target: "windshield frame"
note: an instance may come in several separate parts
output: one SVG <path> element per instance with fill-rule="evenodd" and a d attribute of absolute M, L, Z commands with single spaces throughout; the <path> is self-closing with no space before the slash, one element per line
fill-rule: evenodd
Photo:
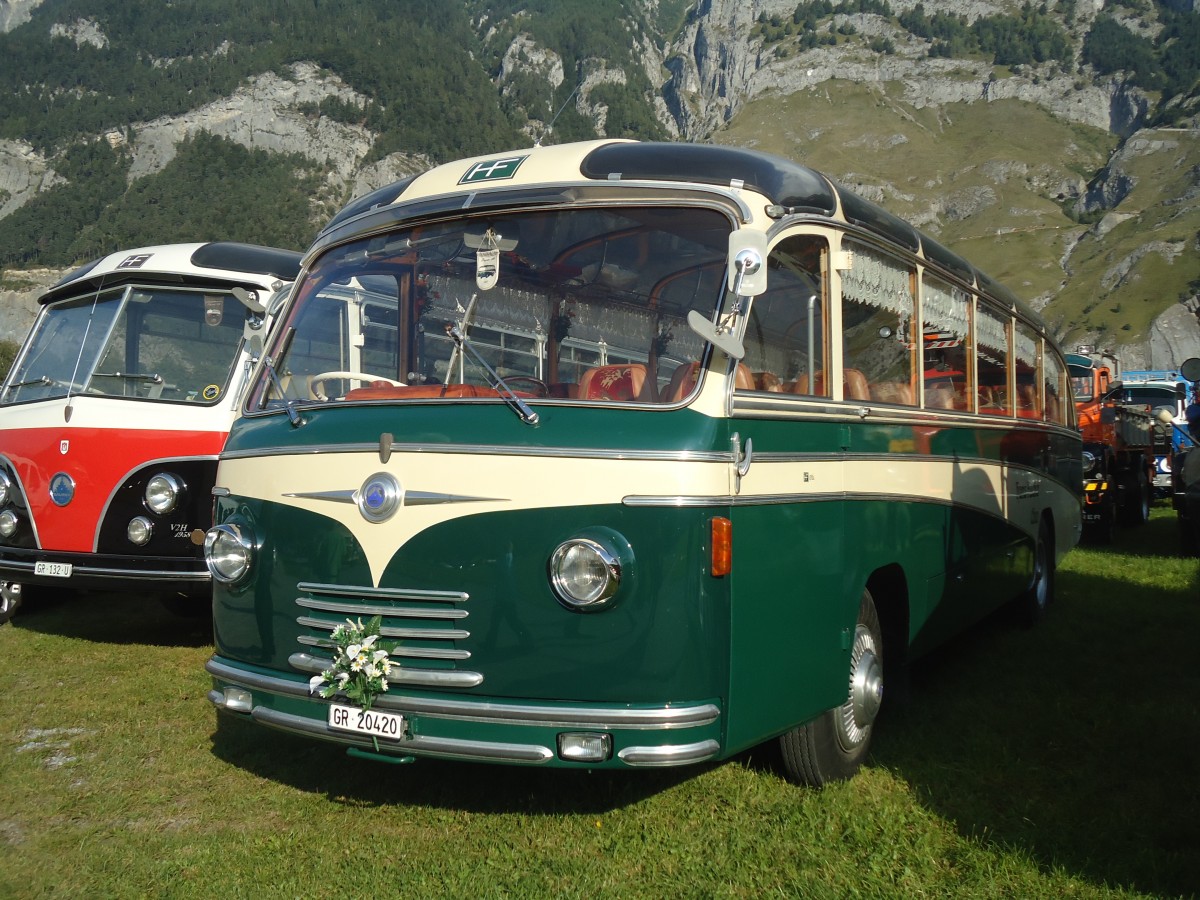
<path fill-rule="evenodd" d="M 473 224 L 535 216 L 565 216 L 588 213 L 617 216 L 634 213 L 661 215 L 668 210 L 677 212 L 677 219 L 665 218 L 658 231 L 646 227 L 647 234 L 670 235 L 685 241 L 686 227 L 670 228 L 667 223 L 685 223 L 692 214 L 712 214 L 711 222 L 719 224 L 720 244 L 710 243 L 706 267 L 712 271 L 713 290 L 699 303 L 706 318 L 711 318 L 730 301 L 725 276 L 729 235 L 743 225 L 744 205 L 724 195 L 690 190 L 648 190 L 643 185 L 634 190 L 606 190 L 591 201 L 507 206 L 484 202 L 464 210 L 462 202 L 429 216 L 426 198 L 405 204 L 426 213 L 406 219 L 390 209 L 384 219 L 368 213 L 373 225 L 349 233 L 345 225 L 338 229 L 341 241 L 319 241 L 306 255 L 307 263 L 271 336 L 269 346 L 243 404 L 244 415 L 271 415 L 298 408 L 323 408 L 333 401 L 301 396 L 281 400 L 272 384 L 272 370 L 279 366 L 285 381 L 290 374 L 281 347 L 288 350 L 300 309 L 317 301 L 310 295 L 323 269 L 340 254 L 365 251 L 368 245 L 380 248 L 429 228 L 469 230 Z M 497 396 L 466 392 L 408 392 L 407 396 L 380 397 L 378 401 L 434 403 L 505 403 L 504 384 L 496 385 Z M 699 390 L 701 379 L 693 377 L 686 395 L 676 402 L 636 400 L 613 401 L 625 405 L 646 406 L 658 409 L 681 405 Z M 681 318 L 674 336 L 684 333 L 697 344 L 690 357 L 706 369 L 711 351 L 707 344 L 690 333 Z M 521 396 L 532 403 L 581 404 L 592 402 L 572 396 Z M 577 352 L 578 340 L 572 335 L 554 339 Z M 665 284 L 679 275 L 672 270 L 659 273 L 658 280 Z M 354 402 L 373 402 L 355 393 Z M 545 323 L 546 341 L 554 323 Z M 664 389 L 666 379 L 660 374 L 658 389 Z M 428 379 L 416 386 L 426 388 L 432 385 Z M 400 380 L 402 373 L 391 373 L 400 387 Z M 468 340 L 472 339 L 471 328 L 466 329 Z"/>
<path fill-rule="evenodd" d="M 245 307 L 233 294 L 233 285 L 186 285 L 149 282 L 128 282 L 90 292 L 57 299 L 44 305 L 0 389 L 0 408 L 50 401 L 68 400 L 83 397 L 192 406 L 213 407 L 227 400 L 229 388 L 245 350 Z M 97 372 L 98 367 L 107 359 L 120 330 L 128 324 L 130 307 L 135 304 L 152 308 L 157 300 L 160 308 L 167 299 L 186 294 L 205 299 L 220 298 L 223 307 L 238 313 L 237 326 L 238 338 L 229 349 L 222 378 L 179 396 L 164 395 L 165 390 L 179 390 L 156 372 Z M 87 309 L 87 321 L 78 340 L 71 340 L 61 360 L 72 370 L 66 381 L 44 371 L 38 379 L 31 370 L 49 350 L 57 335 L 45 336 L 46 329 L 54 327 L 52 323 L 66 321 L 56 313 Z M 96 377 L 119 379 L 122 384 L 134 386 L 133 393 L 102 390 L 92 384 Z M 21 397 L 22 388 L 40 384 L 50 389 L 30 397 Z M 97 311 L 102 307 L 111 315 L 103 322 L 102 331 L 94 332 Z M 200 317 L 182 320 L 204 325 L 204 308 L 197 307 Z M 139 395 L 137 384 L 146 385 L 145 395 Z M 217 340 L 213 347 L 229 346 Z M 170 335 L 162 335 L 165 340 L 175 340 Z M 148 295 L 145 300 L 136 299 L 140 295 Z"/>

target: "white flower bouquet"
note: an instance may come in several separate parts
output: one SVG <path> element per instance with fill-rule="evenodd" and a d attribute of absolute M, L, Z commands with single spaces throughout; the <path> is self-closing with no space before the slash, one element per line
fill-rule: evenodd
<path fill-rule="evenodd" d="M 348 700 L 362 706 L 364 710 L 369 710 L 377 695 L 388 690 L 387 677 L 393 666 L 388 650 L 376 645 L 380 635 L 380 616 L 375 616 L 364 625 L 361 618 L 356 621 L 348 619 L 333 630 L 331 637 L 335 647 L 333 662 L 323 673 L 310 679 L 309 691 L 327 699 L 341 692 Z"/>

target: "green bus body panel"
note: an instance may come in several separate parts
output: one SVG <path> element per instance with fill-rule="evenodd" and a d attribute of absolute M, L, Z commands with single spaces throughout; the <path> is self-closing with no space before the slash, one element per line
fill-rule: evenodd
<path fill-rule="evenodd" d="M 281 451 L 308 452 L 314 449 L 379 443 L 381 434 L 389 433 L 397 444 L 428 445 L 428 449 L 488 446 L 539 450 L 608 450 L 660 452 L 728 450 L 728 421 L 697 414 L 691 410 L 631 409 L 534 404 L 541 421 L 535 428 L 522 422 L 508 406 L 494 401 L 425 403 L 408 402 L 404 407 L 359 404 L 342 407 L 300 408 L 306 424 L 295 428 L 280 414 L 246 417 L 235 423 L 225 447 L 225 455 Z"/>
<path fill-rule="evenodd" d="M 563 506 L 461 515 L 428 528 L 395 550 L 378 587 L 463 592 L 465 661 L 421 660 L 409 666 L 479 671 L 484 681 L 473 688 L 393 688 L 393 694 L 461 700 L 647 707 L 711 701 L 723 711 L 717 722 L 686 729 L 688 740 L 717 739 L 722 757 L 755 745 L 845 701 L 849 651 L 859 599 L 872 572 L 896 571 L 903 596 L 876 596 L 877 604 L 901 604 L 912 656 L 924 652 L 1018 594 L 1030 581 L 1036 527 L 1006 521 L 999 503 L 966 505 L 917 496 L 878 499 L 848 483 L 843 491 L 782 501 L 717 498 L 706 504 Z M 753 441 L 753 466 L 806 456 L 824 463 L 907 456 L 954 466 L 955 494 L 982 495 L 969 463 L 1006 463 L 1079 492 L 1078 440 L 1055 429 L 980 429 L 967 423 L 814 421 L 750 418 L 715 419 L 689 411 L 537 405 L 540 426 L 530 427 L 497 403 L 412 404 L 303 409 L 306 424 L 294 428 L 283 415 L 252 416 L 235 423 L 225 454 L 312 453 L 313 466 L 336 465 L 337 453 L 375 453 L 383 433 L 407 451 L 460 454 L 463 467 L 476 465 L 475 452 L 559 455 L 616 454 L 731 454 L 732 436 Z M 293 653 L 326 654 L 297 640 L 328 634 L 296 622 L 303 615 L 339 622 L 345 617 L 297 606 L 303 584 L 372 587 L 372 579 L 362 549 L 347 528 L 328 516 L 262 500 L 218 496 L 215 520 L 248 523 L 261 544 L 249 583 L 233 589 L 218 583 L 215 593 L 216 660 L 307 684 L 308 675 L 288 663 Z M 582 613 L 563 608 L 550 589 L 546 562 L 562 540 L 597 528 L 619 533 L 633 549 L 616 603 L 602 612 Z M 412 725 L 446 738 L 553 744 L 555 729 L 517 723 L 418 719 Z M 733 572 L 722 579 L 709 575 L 709 521 L 720 514 L 733 522 Z M 255 703 L 313 721 L 324 721 L 325 701 L 259 692 Z M 679 732 L 627 734 L 613 729 L 617 745 L 679 742 Z"/>
<path fill-rule="evenodd" d="M 464 592 L 470 598 L 458 605 L 469 615 L 450 625 L 470 632 L 454 646 L 472 655 L 454 667 L 484 673 L 480 687 L 450 692 L 467 700 L 477 694 L 505 698 L 631 703 L 664 701 L 724 694 L 727 677 L 727 587 L 706 574 L 708 510 L 623 508 L 618 506 L 525 510 L 460 517 L 426 530 L 397 550 L 379 587 Z M 335 625 L 347 616 L 313 612 L 295 604 L 301 582 L 371 587 L 370 573 L 355 540 L 341 524 L 312 513 L 271 503 L 237 501 L 239 520 L 248 523 L 263 540 L 252 582 L 241 592 L 218 588 L 215 636 L 218 655 L 288 672 L 290 654 L 307 650 L 296 638 L 322 633 L 296 623 L 299 616 L 321 617 Z M 613 608 L 584 614 L 564 608 L 550 592 L 546 564 L 555 547 L 569 536 L 600 526 L 615 530 L 628 540 L 635 550 Z M 219 499 L 217 521 L 229 520 L 229 500 Z M 421 660 L 421 668 L 446 668 L 444 660 Z"/>
<path fill-rule="evenodd" d="M 857 604 L 850 610 L 844 585 L 850 574 L 844 563 L 845 549 L 841 527 L 845 514 L 844 502 L 819 502 L 739 507 L 732 512 L 733 553 L 729 700 L 726 726 L 729 749 L 750 747 L 844 701 L 848 655 L 840 639 L 848 616 L 852 627 Z"/>

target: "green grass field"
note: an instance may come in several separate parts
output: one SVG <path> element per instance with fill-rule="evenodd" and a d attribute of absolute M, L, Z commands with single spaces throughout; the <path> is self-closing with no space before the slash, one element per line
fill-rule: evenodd
<path fill-rule="evenodd" d="M 1059 572 L 1057 601 L 1043 625 L 1026 632 L 998 615 L 913 668 L 909 703 L 885 713 L 869 765 L 856 779 L 818 792 L 786 784 L 767 749 L 720 765 L 657 772 L 605 775 L 424 761 L 398 767 L 352 759 L 333 748 L 218 718 L 206 699 L 210 622 L 176 620 L 152 602 L 106 595 L 32 603 L 0 631 L 0 896 L 5 897 L 760 897 L 1117 897 L 1194 895 L 1200 887 L 1200 709 L 1195 635 L 1200 633 L 1200 561 L 1177 557 L 1174 514 L 1158 508 L 1148 527 L 1123 534 L 1112 549 L 1075 549 Z"/>

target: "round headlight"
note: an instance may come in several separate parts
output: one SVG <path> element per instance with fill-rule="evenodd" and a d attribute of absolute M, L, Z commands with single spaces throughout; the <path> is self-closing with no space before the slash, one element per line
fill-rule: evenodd
<path fill-rule="evenodd" d="M 19 526 L 19 519 L 15 511 L 11 509 L 6 509 L 0 512 L 0 537 L 9 538 L 15 534 Z"/>
<path fill-rule="evenodd" d="M 619 587 L 621 578 L 621 563 L 618 557 L 596 541 L 588 539 L 572 539 L 561 544 L 553 553 L 549 565 L 551 585 L 555 594 L 561 602 L 574 609 L 587 609 L 603 605 L 613 597 Z"/>
<path fill-rule="evenodd" d="M 11 496 L 12 490 L 12 482 L 9 476 L 4 470 L 0 469 L 0 507 L 8 502 Z"/>
<path fill-rule="evenodd" d="M 1083 451 L 1082 456 L 1082 465 L 1084 474 L 1089 474 L 1095 469 L 1097 460 L 1094 454 L 1087 451 Z"/>
<path fill-rule="evenodd" d="M 178 505 L 179 499 L 183 494 L 183 482 L 169 472 L 160 472 L 146 483 L 146 508 L 156 515 L 166 515 Z"/>
<path fill-rule="evenodd" d="M 246 576 L 250 569 L 254 552 L 254 543 L 248 527 L 230 524 L 224 524 L 210 528 L 205 537 L 204 549 L 206 564 L 214 579 L 223 583 L 237 582 Z"/>
<path fill-rule="evenodd" d="M 127 526 L 127 537 L 130 542 L 138 546 L 143 546 L 148 543 L 153 534 L 153 524 L 146 516 L 138 516 L 131 520 Z"/>

